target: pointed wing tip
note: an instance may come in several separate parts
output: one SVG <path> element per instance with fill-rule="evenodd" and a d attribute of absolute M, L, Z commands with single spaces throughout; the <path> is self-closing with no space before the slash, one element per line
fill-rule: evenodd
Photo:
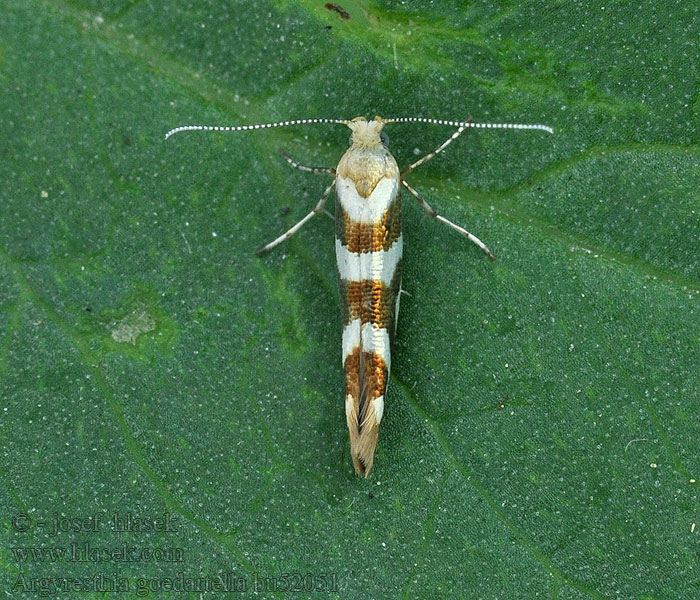
<path fill-rule="evenodd" d="M 362 459 L 353 455 L 353 464 L 356 475 L 359 477 L 367 479 L 372 472 L 373 466 L 373 455 L 369 463 L 370 464 L 365 464 Z"/>
<path fill-rule="evenodd" d="M 373 468 L 374 457 L 378 440 L 379 430 L 379 426 L 376 421 L 372 414 L 373 425 L 369 426 L 364 426 L 357 436 L 351 435 L 351 454 L 356 474 L 360 477 L 368 478 L 371 473 Z"/>

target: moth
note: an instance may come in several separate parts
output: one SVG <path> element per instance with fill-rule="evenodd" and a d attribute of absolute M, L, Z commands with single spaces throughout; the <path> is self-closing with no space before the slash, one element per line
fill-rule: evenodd
<path fill-rule="evenodd" d="M 549 126 L 536 124 L 480 123 L 412 117 L 386 119 L 376 116 L 372 121 L 359 117 L 352 119 L 305 119 L 253 125 L 231 126 L 182 126 L 168 131 L 166 139 L 180 131 L 239 131 L 296 125 L 329 123 L 345 125 L 351 129 L 350 146 L 336 167 L 311 167 L 298 163 L 282 152 L 283 157 L 292 166 L 303 171 L 332 176 L 332 180 L 311 212 L 286 232 L 259 250 L 258 254 L 269 250 L 289 238 L 313 217 L 323 211 L 332 190 L 336 186 L 335 225 L 335 242 L 342 321 L 342 360 L 345 383 L 345 411 L 350 440 L 350 452 L 356 475 L 367 477 L 372 471 L 391 367 L 391 349 L 396 329 L 401 289 L 403 242 L 401 208 L 401 192 L 402 188 L 417 200 L 427 215 L 445 224 L 474 243 L 493 259 L 494 255 L 484 243 L 471 233 L 437 213 L 405 180 L 406 175 L 441 152 L 468 128 L 526 129 L 553 132 Z M 427 123 L 456 127 L 455 133 L 433 151 L 401 170 L 388 148 L 388 138 L 383 130 L 385 125 L 400 122 Z"/>

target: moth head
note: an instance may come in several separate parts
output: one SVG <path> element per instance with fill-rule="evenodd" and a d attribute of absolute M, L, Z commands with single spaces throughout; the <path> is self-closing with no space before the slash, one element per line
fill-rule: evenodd
<path fill-rule="evenodd" d="M 359 148 L 374 149 L 388 145 L 388 138 L 382 130 L 385 122 L 380 116 L 375 116 L 374 120 L 368 121 L 363 117 L 357 117 L 346 123 L 352 131 L 350 138 L 350 145 Z"/>

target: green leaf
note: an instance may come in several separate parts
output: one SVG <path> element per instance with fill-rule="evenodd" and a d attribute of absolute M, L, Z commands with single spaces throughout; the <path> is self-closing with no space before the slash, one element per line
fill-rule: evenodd
<path fill-rule="evenodd" d="M 0 143 L 0 475 L 2 588 L 9 597 L 127 597 L 118 590 L 181 598 L 220 597 L 213 583 L 219 575 L 256 597 L 409 598 L 687 599 L 700 597 L 698 466 L 700 210 L 699 14 L 694 3 L 541 3 L 341 1 L 349 20 L 318 2 L 141 2 L 130 0 L 27 0 L 0 3 L 0 111 L 3 133 Z M 356 479 L 349 458 L 344 416 L 332 221 L 316 217 L 288 242 L 259 259 L 252 252 L 300 220 L 318 200 L 326 181 L 289 168 L 276 152 L 281 147 L 301 163 L 333 166 L 347 146 L 348 129 L 330 124 L 233 133 L 182 133 L 164 143 L 164 132 L 183 124 L 243 124 L 315 117 L 346 118 L 375 114 L 551 124 L 556 133 L 472 130 L 408 178 L 431 205 L 484 240 L 499 258 L 495 262 L 405 198 L 404 295 L 375 470 L 370 480 Z M 392 151 L 402 167 L 438 146 L 453 130 L 432 125 L 396 124 L 388 128 Z M 86 552 L 81 561 L 32 555 L 30 548 L 73 548 Z M 133 547 L 128 561 L 110 552 Z"/>

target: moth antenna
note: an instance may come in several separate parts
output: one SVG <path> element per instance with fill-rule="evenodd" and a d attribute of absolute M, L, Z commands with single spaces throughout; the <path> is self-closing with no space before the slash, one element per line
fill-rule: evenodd
<path fill-rule="evenodd" d="M 554 130 L 549 126 L 541 124 L 526 124 L 504 123 L 484 123 L 468 121 L 451 121 L 439 119 L 416 117 L 399 117 L 401 118 L 383 119 L 384 123 L 415 122 L 420 122 L 457 127 L 470 128 L 501 129 L 534 130 L 541 130 L 553 134 Z"/>
<path fill-rule="evenodd" d="M 303 124 L 316 124 L 320 123 L 347 124 L 350 122 L 344 119 L 334 119 L 316 118 L 314 119 L 303 119 L 261 124 L 234 126 L 222 126 L 192 125 L 180 126 L 170 130 L 165 135 L 166 140 L 177 133 L 185 131 L 223 131 L 227 132 L 280 127 Z"/>

